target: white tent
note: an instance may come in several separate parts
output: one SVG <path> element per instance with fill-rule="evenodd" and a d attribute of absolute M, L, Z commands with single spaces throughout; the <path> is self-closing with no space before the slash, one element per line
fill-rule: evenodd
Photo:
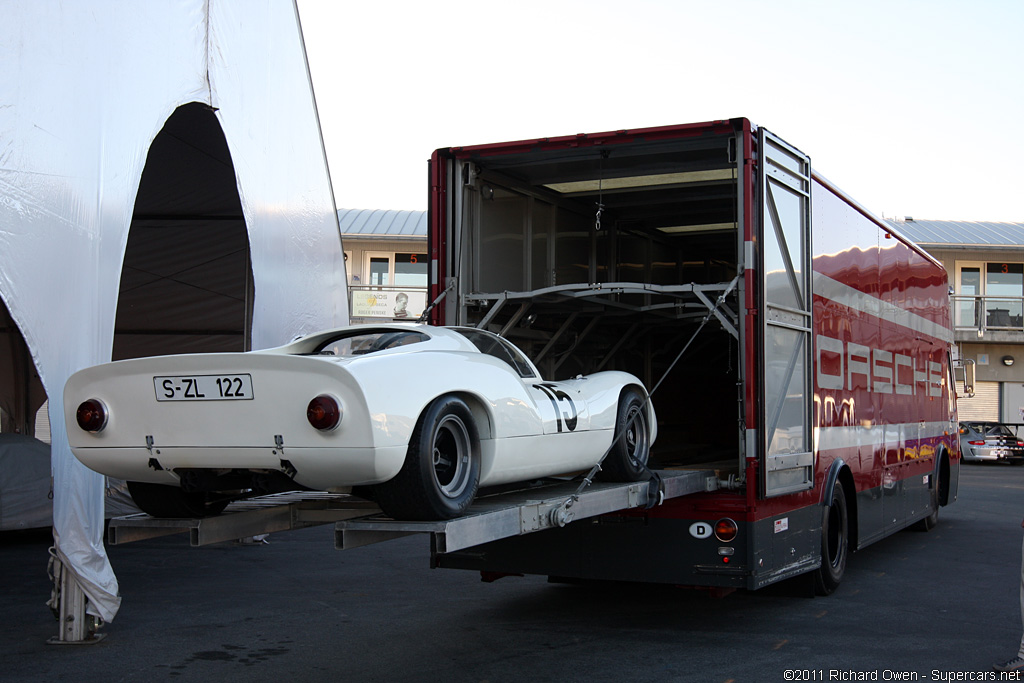
<path fill-rule="evenodd" d="M 102 545 L 104 478 L 84 468 L 68 450 L 61 397 L 67 377 L 78 369 L 115 358 L 183 351 L 261 348 L 281 344 L 299 334 L 348 322 L 343 252 L 297 13 L 293 0 L 207 0 L 121 1 L 0 0 L 0 251 L 0 320 L 10 317 L 0 353 L 23 342 L 34 368 L 0 372 L 1 401 L 23 421 L 42 403 L 41 387 L 49 398 L 54 486 L 54 531 L 56 554 L 84 594 L 87 613 L 110 621 L 119 606 L 117 582 Z M 0 366 L 17 365 L 12 351 Z"/>

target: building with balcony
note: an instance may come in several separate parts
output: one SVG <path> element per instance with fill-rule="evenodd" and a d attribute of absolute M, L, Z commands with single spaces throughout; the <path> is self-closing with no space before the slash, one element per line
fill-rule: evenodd
<path fill-rule="evenodd" d="M 955 341 L 962 358 L 975 360 L 977 381 L 974 398 L 960 401 L 958 405 L 961 416 L 968 419 L 998 420 L 1024 424 L 1024 223 L 914 220 L 909 218 L 887 221 L 895 231 L 920 245 L 945 266 L 952 290 L 951 305 Z"/>
<path fill-rule="evenodd" d="M 350 317 L 353 324 L 393 321 L 414 321 L 420 316 L 427 304 L 428 272 L 427 239 L 427 213 L 422 211 L 339 209 L 338 213 L 347 273 Z"/>

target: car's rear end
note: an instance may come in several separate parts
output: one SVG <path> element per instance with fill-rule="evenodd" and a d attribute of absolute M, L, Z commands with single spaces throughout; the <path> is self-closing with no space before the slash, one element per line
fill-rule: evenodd
<path fill-rule="evenodd" d="M 64 404 L 70 446 L 81 462 L 101 473 L 132 481 L 189 486 L 198 491 L 248 487 L 245 478 L 250 475 L 280 482 L 283 478 L 308 488 L 325 489 L 386 478 L 401 466 L 405 449 L 396 449 L 397 465 L 376 449 L 362 388 L 342 363 L 327 357 L 255 352 L 144 358 L 89 368 L 73 375 L 65 387 Z M 339 470 L 339 460 L 348 464 Z"/>
<path fill-rule="evenodd" d="M 961 450 L 963 458 L 968 461 L 1005 461 L 1017 464 L 1024 463 L 1024 440 L 1020 439 L 1009 425 L 1001 423 L 983 422 L 965 422 L 960 424 L 960 432 Z"/>

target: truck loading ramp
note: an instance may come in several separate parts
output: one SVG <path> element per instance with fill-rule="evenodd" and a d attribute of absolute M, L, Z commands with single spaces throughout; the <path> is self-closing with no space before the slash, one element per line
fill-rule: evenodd
<path fill-rule="evenodd" d="M 574 521 L 632 508 L 647 506 L 650 501 L 666 500 L 698 492 L 714 490 L 718 487 L 718 477 L 712 470 L 659 470 L 657 479 L 628 483 L 594 481 L 573 499 L 581 484 L 576 480 L 544 480 L 542 484 L 479 496 L 464 516 L 444 521 L 403 521 L 384 517 L 373 503 L 350 495 L 315 492 L 292 492 L 259 497 L 232 503 L 221 515 L 199 519 L 161 519 L 143 513 L 110 519 L 108 542 L 115 545 L 173 534 L 189 532 L 190 546 L 196 547 L 248 537 L 331 523 L 335 523 L 335 548 L 348 549 L 415 534 L 430 534 L 433 553 L 452 552 L 488 542 L 565 525 Z"/>

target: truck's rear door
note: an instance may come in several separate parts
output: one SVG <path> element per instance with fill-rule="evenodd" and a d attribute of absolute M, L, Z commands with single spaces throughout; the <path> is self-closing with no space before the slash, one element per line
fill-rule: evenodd
<path fill-rule="evenodd" d="M 811 431 L 812 403 L 811 325 L 812 321 L 810 196 L 811 174 L 809 157 L 763 128 L 758 131 L 760 214 L 760 240 L 762 367 L 760 386 L 763 463 L 763 492 L 769 497 L 812 488 L 814 481 L 814 462 Z"/>

